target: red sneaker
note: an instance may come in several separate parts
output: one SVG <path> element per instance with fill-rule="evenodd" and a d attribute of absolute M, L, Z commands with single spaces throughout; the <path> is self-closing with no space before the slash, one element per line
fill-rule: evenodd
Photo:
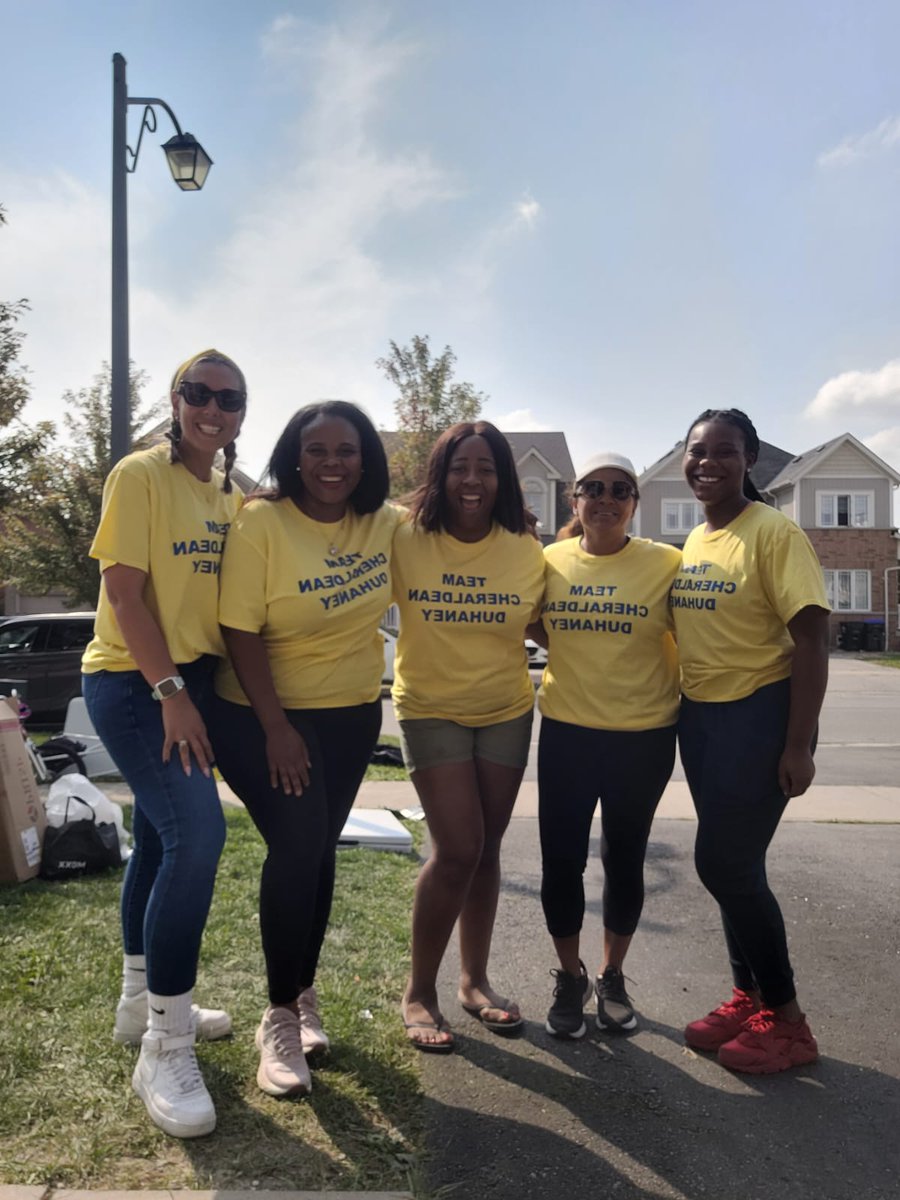
<path fill-rule="evenodd" d="M 687 1044 L 693 1048 L 707 1051 L 718 1050 L 723 1044 L 732 1040 L 741 1032 L 747 1019 L 759 1011 L 759 1004 L 750 994 L 734 986 L 732 999 L 725 1002 L 704 1017 L 687 1025 L 684 1034 Z"/>
<path fill-rule="evenodd" d="M 795 1023 L 779 1019 L 769 1010 L 763 1009 L 748 1019 L 742 1031 L 735 1038 L 720 1046 L 717 1056 L 720 1064 L 734 1071 L 752 1074 L 769 1074 L 814 1062 L 818 1059 L 818 1047 L 805 1018 Z"/>

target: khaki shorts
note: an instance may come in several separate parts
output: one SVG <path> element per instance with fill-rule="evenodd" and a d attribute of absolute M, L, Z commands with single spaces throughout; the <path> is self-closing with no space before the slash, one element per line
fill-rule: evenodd
<path fill-rule="evenodd" d="M 435 766 L 468 761 L 479 758 L 501 765 L 520 769 L 526 766 L 529 752 L 534 711 L 530 710 L 519 717 L 494 724 L 478 727 L 468 727 L 448 719 L 408 719 L 399 721 L 402 752 L 407 769 L 411 772 Z"/>

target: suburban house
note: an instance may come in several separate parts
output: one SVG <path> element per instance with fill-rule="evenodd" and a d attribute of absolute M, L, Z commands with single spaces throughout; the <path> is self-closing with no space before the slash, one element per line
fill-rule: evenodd
<path fill-rule="evenodd" d="M 822 563 L 833 613 L 831 619 L 832 643 L 858 649 L 881 649 L 880 629 L 885 629 L 887 648 L 900 648 L 900 601 L 898 597 L 898 563 L 900 559 L 900 536 L 892 518 L 894 490 L 900 485 L 900 475 L 849 432 L 797 456 L 763 442 L 759 458 L 750 475 L 767 501 L 791 518 L 807 533 Z M 635 523 L 635 534 L 681 546 L 692 528 L 702 520 L 702 507 L 695 501 L 681 472 L 683 442 L 640 475 L 641 501 Z"/>

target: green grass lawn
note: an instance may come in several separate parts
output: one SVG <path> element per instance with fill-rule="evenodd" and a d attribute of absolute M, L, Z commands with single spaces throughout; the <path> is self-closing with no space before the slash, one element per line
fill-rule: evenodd
<path fill-rule="evenodd" d="M 870 660 L 880 665 L 896 668 L 900 668 L 900 653 L 887 653 Z"/>
<path fill-rule="evenodd" d="M 119 988 L 121 955 L 117 909 L 121 871 L 58 885 L 37 881 L 0 890 L 0 1179 L 1 1183 L 73 1188 L 414 1190 L 418 1195 L 423 1105 L 414 1050 L 403 1036 L 397 1008 L 408 965 L 410 911 L 417 857 L 358 850 L 340 851 L 336 899 L 318 982 L 324 1022 L 334 1044 L 329 1060 L 315 1073 L 312 1097 L 298 1101 L 278 1101 L 258 1091 L 253 1036 L 266 1000 L 264 971 L 258 933 L 257 889 L 263 846 L 245 811 L 226 811 L 229 832 L 203 948 L 196 1000 L 231 1011 L 234 1037 L 200 1046 L 198 1056 L 218 1113 L 218 1130 L 208 1138 L 185 1142 L 169 1138 L 153 1126 L 129 1084 L 137 1051 L 111 1042 L 112 1015 Z"/>

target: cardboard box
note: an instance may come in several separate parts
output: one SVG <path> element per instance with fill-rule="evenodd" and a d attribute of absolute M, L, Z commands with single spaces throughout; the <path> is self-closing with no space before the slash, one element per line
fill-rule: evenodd
<path fill-rule="evenodd" d="M 25 747 L 19 722 L 17 702 L 0 696 L 0 884 L 16 883 L 35 877 L 39 873 L 43 835 L 47 822 L 31 763 Z"/>

